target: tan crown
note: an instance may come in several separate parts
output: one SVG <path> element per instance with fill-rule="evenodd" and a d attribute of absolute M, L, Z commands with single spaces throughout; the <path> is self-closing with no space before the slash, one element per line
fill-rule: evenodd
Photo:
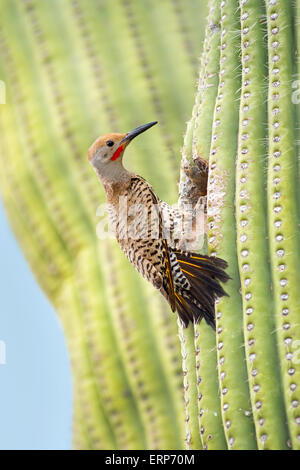
<path fill-rule="evenodd" d="M 107 141 L 110 140 L 114 141 L 116 143 L 120 142 L 127 134 L 127 133 L 122 134 L 118 133 L 109 133 L 111 134 L 106 134 L 96 139 L 89 149 L 87 155 L 88 161 L 90 161 L 97 150 L 102 147 L 105 146 Z"/>

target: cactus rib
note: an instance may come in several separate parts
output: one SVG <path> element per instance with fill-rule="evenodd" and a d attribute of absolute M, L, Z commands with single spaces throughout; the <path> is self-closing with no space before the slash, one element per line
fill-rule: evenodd
<path fill-rule="evenodd" d="M 286 449 L 287 433 L 282 396 L 274 330 L 273 307 L 268 259 L 267 228 L 264 210 L 266 203 L 264 178 L 265 158 L 265 130 L 264 123 L 266 119 L 266 97 L 264 83 L 265 52 L 264 31 L 260 20 L 265 13 L 263 5 L 255 0 L 241 1 L 241 21 L 242 37 L 241 41 L 242 57 L 242 82 L 240 108 L 239 141 L 236 175 L 236 201 L 237 245 L 243 301 L 245 346 L 253 415 L 256 429 L 257 442 L 260 449 Z"/>
<path fill-rule="evenodd" d="M 192 151 L 189 156 L 189 161 L 200 156 L 208 160 L 210 149 L 212 122 L 218 84 L 218 73 L 220 54 L 220 6 L 218 1 L 211 1 L 207 21 L 206 32 L 201 61 L 196 99 L 193 111 L 193 120 Z M 222 449 L 227 448 L 221 418 L 221 406 L 216 365 L 216 341 L 214 333 L 203 321 L 202 323 L 194 325 L 195 335 L 196 368 L 197 378 L 198 411 L 202 445 L 204 449 Z"/>
<path fill-rule="evenodd" d="M 292 83 L 293 61 L 291 18 L 291 5 L 285 1 L 275 0 L 266 2 L 268 34 L 269 83 L 268 92 L 269 133 L 268 144 L 269 157 L 268 162 L 268 201 L 269 223 L 269 238 L 275 309 L 275 321 L 285 404 L 291 442 L 294 449 L 300 449 L 298 417 L 300 368 L 297 360 L 294 360 L 294 353 L 297 346 L 297 340 L 300 336 L 300 325 L 299 320 L 300 306 L 299 293 L 300 277 L 299 264 L 300 260 L 299 251 L 299 227 L 297 223 L 296 153 L 294 145 L 295 140 L 294 127 L 294 109 L 292 101 Z"/>
<path fill-rule="evenodd" d="M 189 450 L 194 450 L 202 448 L 200 437 L 199 422 L 198 424 L 197 389 L 196 384 L 197 380 L 195 368 L 194 330 L 192 323 L 185 329 L 179 319 L 178 324 L 179 336 L 181 344 L 183 379 L 185 409 L 186 417 L 185 415 L 186 430 L 186 448 Z"/>
<path fill-rule="evenodd" d="M 228 272 L 233 279 L 226 284 L 226 290 L 230 297 L 220 299 L 216 306 L 217 342 L 218 366 L 222 408 L 223 424 L 229 449 L 251 449 L 256 447 L 250 404 L 249 392 L 247 387 L 242 331 L 241 299 L 238 291 L 240 286 L 235 245 L 236 239 L 234 209 L 235 180 L 234 182 L 235 166 L 236 142 L 235 138 L 238 128 L 238 91 L 240 83 L 238 54 L 239 46 L 239 36 L 238 1 L 221 1 L 221 50 L 218 94 L 214 111 L 213 128 L 210 156 L 210 167 L 208 185 L 208 242 L 210 253 L 225 259 L 229 265 Z"/>

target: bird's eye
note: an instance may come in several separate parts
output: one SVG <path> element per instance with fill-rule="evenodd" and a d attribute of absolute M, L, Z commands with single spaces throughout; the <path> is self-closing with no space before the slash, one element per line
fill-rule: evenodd
<path fill-rule="evenodd" d="M 112 147 L 114 144 L 115 143 L 111 140 L 108 140 L 106 143 L 107 146 Z"/>

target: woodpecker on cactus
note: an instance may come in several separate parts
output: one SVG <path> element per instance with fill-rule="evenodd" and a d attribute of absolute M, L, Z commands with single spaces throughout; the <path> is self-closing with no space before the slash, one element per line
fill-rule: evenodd
<path fill-rule="evenodd" d="M 149 281 L 159 290 L 169 303 L 173 312 L 177 311 L 182 323 L 186 328 L 190 322 L 198 322 L 204 317 L 207 323 L 215 329 L 215 319 L 214 306 L 216 298 L 226 295 L 220 283 L 228 281 L 229 277 L 224 270 L 227 266 L 226 262 L 220 258 L 212 257 L 178 249 L 172 241 L 164 236 L 164 222 L 163 211 L 167 208 L 171 217 L 171 231 L 178 213 L 157 197 L 152 188 L 143 178 L 125 169 L 122 161 L 125 149 L 134 138 L 158 122 L 152 122 L 138 127 L 127 133 L 112 133 L 99 137 L 88 150 L 88 159 L 102 183 L 105 190 L 110 220 L 117 240 L 124 253 L 140 274 Z M 127 228 L 132 226 L 136 229 L 134 234 Z M 207 182 L 207 165 L 203 178 Z"/>

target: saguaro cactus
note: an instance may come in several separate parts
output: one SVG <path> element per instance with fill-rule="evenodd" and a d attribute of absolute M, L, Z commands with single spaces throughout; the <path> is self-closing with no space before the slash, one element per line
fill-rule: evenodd
<path fill-rule="evenodd" d="M 293 5 L 283 0 L 222 0 L 211 0 L 201 65 L 198 91 L 191 121 L 188 126 L 183 158 L 183 164 L 201 154 L 210 164 L 208 188 L 208 251 L 226 259 L 232 279 L 226 288 L 230 297 L 221 299 L 216 306 L 217 331 L 215 344 L 212 333 L 202 324 L 194 327 L 196 366 L 197 381 L 197 391 L 199 406 L 199 432 L 204 448 L 223 448 L 224 441 L 220 431 L 220 412 L 227 445 L 229 449 L 269 449 L 300 448 L 299 359 L 296 354 L 300 344 L 299 237 L 297 138 L 297 111 L 293 97 L 295 83 L 297 50 L 295 38 L 299 36 L 299 26 Z M 192 442 L 189 435 L 189 447 L 196 448 L 197 440 Z M 217 366 L 218 384 L 214 372 Z"/>

